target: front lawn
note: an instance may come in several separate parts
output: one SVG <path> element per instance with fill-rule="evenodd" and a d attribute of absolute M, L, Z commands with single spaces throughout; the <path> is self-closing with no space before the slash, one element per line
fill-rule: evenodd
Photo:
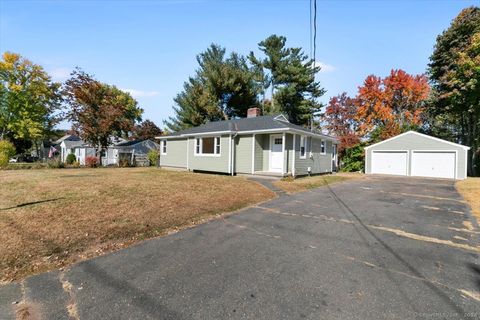
<path fill-rule="evenodd" d="M 473 214 L 477 219 L 480 224 L 480 178 L 469 177 L 469 178 L 457 182 L 456 185 L 457 189 L 462 196 L 469 204 L 472 209 Z"/>
<path fill-rule="evenodd" d="M 258 184 L 238 177 L 167 171 L 154 168 L 100 168 L 96 169 L 57 169 L 0 171 L 0 280 L 5 281 L 20 279 L 28 275 L 61 267 L 83 259 L 121 248 L 144 239 L 162 235 L 168 232 L 200 222 L 217 214 L 233 210 L 271 198 L 275 194 Z"/>
<path fill-rule="evenodd" d="M 338 174 L 319 175 L 306 177 L 302 177 L 294 179 L 290 177 L 288 177 L 274 183 L 278 187 L 289 193 L 299 192 L 333 183 L 344 181 L 350 179 L 363 177 L 361 174 L 353 173 L 336 173 Z"/>

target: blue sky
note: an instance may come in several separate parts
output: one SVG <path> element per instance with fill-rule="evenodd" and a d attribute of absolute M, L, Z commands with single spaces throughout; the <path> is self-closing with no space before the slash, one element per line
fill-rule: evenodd
<path fill-rule="evenodd" d="M 309 24 L 309 0 L 288 1 L 220 0 L 155 0 L 85 1 L 0 0 L 0 52 L 9 51 L 16 52 L 41 65 L 58 81 L 64 81 L 73 67 L 78 66 L 102 81 L 130 91 L 145 111 L 143 117 L 163 126 L 162 120 L 172 115 L 173 97 L 182 90 L 183 83 L 197 68 L 195 56 L 213 43 L 225 46 L 227 50 L 247 54 L 252 50 L 257 53 L 257 43 L 271 34 L 285 35 L 289 46 L 299 46 L 310 52 Z M 401 68 L 410 73 L 424 73 L 437 35 L 447 28 L 454 17 L 464 8 L 479 2 L 455 0 L 446 1 L 404 0 L 374 1 L 317 1 L 317 59 L 325 66 L 318 78 L 327 91 L 322 101 L 327 102 L 330 97 L 345 91 L 353 95 L 366 76 L 370 74 L 386 76 L 392 68 Z"/>

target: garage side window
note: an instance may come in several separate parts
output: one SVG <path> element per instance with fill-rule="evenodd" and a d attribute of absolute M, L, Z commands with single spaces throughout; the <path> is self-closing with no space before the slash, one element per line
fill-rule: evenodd
<path fill-rule="evenodd" d="M 306 136 L 301 136 L 300 139 L 300 157 L 301 159 L 305 159 L 306 157 L 307 145 L 307 141 Z"/>
<path fill-rule="evenodd" d="M 161 143 L 161 153 L 162 155 L 166 155 L 167 153 L 167 142 L 166 140 L 162 140 Z"/>

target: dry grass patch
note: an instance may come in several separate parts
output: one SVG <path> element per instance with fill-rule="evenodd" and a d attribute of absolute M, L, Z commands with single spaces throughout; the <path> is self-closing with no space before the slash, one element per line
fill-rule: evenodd
<path fill-rule="evenodd" d="M 355 173 L 339 173 L 334 175 L 330 174 L 326 175 L 319 175 L 307 177 L 302 177 L 294 179 L 290 177 L 288 177 L 274 183 L 278 187 L 282 189 L 287 192 L 291 193 L 303 191 L 315 188 L 329 184 L 344 181 L 349 179 L 358 178 L 362 177 L 363 175 Z"/>
<path fill-rule="evenodd" d="M 271 198 L 273 193 L 260 185 L 240 177 L 235 177 L 167 171 L 154 168 L 101 168 L 91 169 L 0 171 L 0 280 L 7 281 L 20 279 L 27 275 L 65 266 L 74 262 L 120 248 L 143 239 L 164 234 L 168 231 L 191 225 L 222 212 L 230 211 Z"/>
<path fill-rule="evenodd" d="M 480 223 L 480 178 L 470 177 L 464 180 L 460 181 L 459 180 L 456 184 L 457 189 L 462 196 L 468 203 L 472 209 L 472 211 L 478 222 Z"/>

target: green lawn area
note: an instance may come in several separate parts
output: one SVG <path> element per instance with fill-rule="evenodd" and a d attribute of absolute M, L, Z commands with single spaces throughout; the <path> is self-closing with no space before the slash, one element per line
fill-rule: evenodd
<path fill-rule="evenodd" d="M 153 168 L 105 168 L 83 169 L 48 169 L 0 171 L 0 281 L 18 280 L 28 275 L 65 266 L 80 260 L 98 255 L 124 247 L 147 238 L 163 235 L 170 231 L 194 225 L 222 213 L 234 210 L 275 197 L 271 191 L 258 184 L 239 177 L 169 171 Z"/>
<path fill-rule="evenodd" d="M 353 173 L 338 173 L 336 174 L 331 174 L 302 177 L 294 179 L 290 177 L 281 180 L 274 183 L 277 186 L 287 192 L 291 193 L 303 191 L 315 188 L 329 184 L 335 183 L 351 179 L 360 178 L 364 175 Z"/>

